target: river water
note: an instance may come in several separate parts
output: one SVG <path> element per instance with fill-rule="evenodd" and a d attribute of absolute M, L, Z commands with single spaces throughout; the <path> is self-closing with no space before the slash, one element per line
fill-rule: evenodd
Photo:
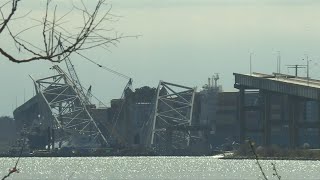
<path fill-rule="evenodd" d="M 260 171 L 254 160 L 223 160 L 210 157 L 113 157 L 81 158 L 77 157 L 67 158 L 22 158 L 19 163 L 18 167 L 21 173 L 15 173 L 7 179 L 22 180 L 51 180 L 74 179 L 91 180 L 104 179 L 134 179 L 138 180 L 161 179 L 217 179 L 221 180 L 242 179 L 253 179 L 257 180 L 262 178 Z M 261 163 L 269 179 L 277 179 L 272 176 L 273 172 L 271 163 L 275 163 L 279 174 L 285 179 L 291 180 L 292 179 L 320 179 L 320 161 L 311 161 L 263 160 Z M 14 166 L 16 158 L 0 158 L 0 172 L 1 178 L 7 173 L 9 168 Z"/>

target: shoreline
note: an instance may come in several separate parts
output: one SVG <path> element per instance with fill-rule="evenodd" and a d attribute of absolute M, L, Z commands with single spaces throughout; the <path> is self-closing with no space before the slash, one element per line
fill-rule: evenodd
<path fill-rule="evenodd" d="M 315 158 L 299 157 L 259 157 L 258 161 L 259 160 L 286 160 L 303 161 L 320 161 L 320 159 L 319 158 Z M 222 157 L 218 159 L 227 160 L 253 160 L 257 159 L 255 157 L 243 156 L 224 156 L 226 157 Z"/>
<path fill-rule="evenodd" d="M 63 158 L 82 157 L 86 158 L 93 157 L 213 157 L 213 160 L 214 159 L 227 160 L 255 160 L 255 157 L 241 156 L 235 156 L 229 155 L 222 157 L 214 158 L 215 155 L 180 155 L 182 156 L 176 155 L 23 155 L 20 157 L 25 158 L 41 157 L 48 158 L 52 158 L 56 157 Z M 259 157 L 259 160 L 284 160 L 291 161 L 289 160 L 296 161 L 320 161 L 320 159 L 318 158 L 297 157 Z M 3 155 L 0 155 L 0 158 L 17 158 L 20 156 L 15 156 L 5 155 L 1 154 Z"/>

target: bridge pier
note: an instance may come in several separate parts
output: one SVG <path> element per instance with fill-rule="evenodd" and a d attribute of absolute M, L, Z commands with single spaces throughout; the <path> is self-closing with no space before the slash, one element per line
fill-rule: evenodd
<path fill-rule="evenodd" d="M 263 127 L 250 127 L 250 121 L 248 125 L 248 121 L 252 120 L 252 118 L 248 118 L 248 116 L 249 116 L 256 113 L 261 114 L 253 121 L 261 121 L 262 117 L 261 118 L 262 107 L 258 104 L 250 103 L 247 98 L 248 94 L 258 94 L 260 90 L 252 89 L 247 89 L 244 87 L 239 87 L 238 111 L 238 115 L 240 128 L 240 143 L 245 143 L 245 142 L 249 137 L 248 138 L 248 133 L 263 133 Z M 259 125 L 259 122 L 255 122 L 258 123 Z"/>
<path fill-rule="evenodd" d="M 242 86 L 239 90 L 239 97 L 238 108 L 238 112 L 240 127 L 240 143 L 243 144 L 245 142 L 246 138 L 246 123 L 244 107 L 245 105 L 245 90 Z"/>
<path fill-rule="evenodd" d="M 320 143 L 320 103 L 318 100 L 317 104 L 318 102 L 318 108 L 317 119 L 318 123 L 317 121 L 318 127 L 318 133 L 319 145 Z"/>
<path fill-rule="evenodd" d="M 238 108 L 238 115 L 240 126 L 240 143 L 243 144 L 248 137 L 248 133 L 258 133 L 263 136 L 261 141 L 263 146 L 270 146 L 271 144 L 272 127 L 277 127 L 281 129 L 284 125 L 288 125 L 289 129 L 289 135 L 288 133 L 289 141 L 289 148 L 295 148 L 298 146 L 299 128 L 298 124 L 300 116 L 302 111 L 299 105 L 303 100 L 299 97 L 282 94 L 277 95 L 272 92 L 263 90 L 259 90 L 260 101 L 258 106 L 251 106 L 246 105 L 246 96 L 247 96 L 245 87 L 238 87 L 239 91 Z M 262 123 L 261 127 L 252 128 L 248 128 L 247 115 L 249 111 L 251 112 L 256 111 L 260 113 L 260 119 L 256 119 Z M 279 105 L 279 119 L 272 119 L 271 115 L 273 110 L 271 110 L 273 105 Z M 277 102 L 276 104 L 273 100 L 277 98 L 281 98 Z M 319 134 L 320 137 L 320 131 Z"/>
<path fill-rule="evenodd" d="M 269 146 L 271 142 L 271 120 L 270 116 L 271 112 L 270 113 L 271 105 L 271 95 L 270 93 L 265 91 L 261 91 L 260 93 L 262 97 L 263 100 L 262 105 L 263 106 L 262 111 L 263 130 L 263 145 L 265 146 Z"/>
<path fill-rule="evenodd" d="M 293 96 L 288 96 L 288 104 L 287 104 L 289 108 L 288 110 L 289 116 L 289 128 L 290 132 L 289 134 L 290 142 L 290 146 L 291 148 L 295 148 L 299 146 L 299 141 L 300 141 L 299 137 L 301 137 L 300 134 L 300 129 L 317 128 L 319 127 L 313 125 L 313 123 L 308 121 L 307 117 L 303 114 L 306 114 L 306 104 L 309 100 L 304 98 Z"/>
<path fill-rule="evenodd" d="M 299 112 L 298 104 L 299 102 L 297 98 L 290 96 L 288 98 L 288 107 L 289 127 L 289 136 L 290 148 L 296 148 L 298 144 L 298 129 L 297 125 Z"/>

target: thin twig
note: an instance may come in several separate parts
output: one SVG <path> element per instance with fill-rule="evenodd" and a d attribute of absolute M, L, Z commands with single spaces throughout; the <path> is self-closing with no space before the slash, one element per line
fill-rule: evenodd
<path fill-rule="evenodd" d="M 277 170 L 276 167 L 275 163 L 271 163 L 273 167 L 273 172 L 274 170 L 273 176 L 277 177 L 278 180 L 281 180 L 281 176 L 279 175 Z"/>
<path fill-rule="evenodd" d="M 0 34 L 1 34 L 3 30 L 4 30 L 11 19 L 15 13 L 17 9 L 18 3 L 20 0 L 12 0 L 12 6 L 11 11 L 10 13 L 6 19 L 4 19 L 3 23 L 1 25 L 0 30 Z"/>
<path fill-rule="evenodd" d="M 20 152 L 17 160 L 14 167 L 11 169 L 10 169 L 8 174 L 4 176 L 1 180 L 4 180 L 9 177 L 14 173 L 19 173 L 19 169 L 18 171 L 17 167 L 23 152 L 25 146 L 26 140 L 26 138 L 24 138 L 22 146 L 20 150 Z"/>
<path fill-rule="evenodd" d="M 253 144 L 254 143 L 250 140 L 248 140 L 248 142 L 253 154 L 254 154 L 256 162 L 256 163 L 258 166 L 262 175 L 265 180 L 269 180 L 268 179 L 259 161 L 259 158 L 255 151 Z"/>

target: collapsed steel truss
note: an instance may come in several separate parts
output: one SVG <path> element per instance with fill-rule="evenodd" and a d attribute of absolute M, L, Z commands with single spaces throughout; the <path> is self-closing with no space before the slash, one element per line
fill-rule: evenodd
<path fill-rule="evenodd" d="M 184 149 L 188 147 L 190 142 L 190 131 L 181 129 L 187 129 L 182 127 L 191 126 L 193 107 L 196 89 L 166 82 L 160 81 L 157 90 L 157 96 L 155 104 L 155 110 L 152 125 L 151 140 L 150 145 L 160 149 L 166 148 L 167 149 Z"/>
<path fill-rule="evenodd" d="M 80 91 L 74 83 L 59 66 L 55 65 L 53 68 L 58 72 L 58 75 L 52 76 L 46 78 L 40 79 L 34 82 L 36 87 L 37 93 L 40 94 L 44 101 L 45 107 L 41 107 L 45 110 L 42 110 L 42 118 L 49 119 L 49 126 L 56 130 L 56 140 L 61 142 L 62 141 L 70 141 L 70 138 L 86 139 L 91 144 L 107 144 L 107 141 L 103 134 L 102 134 L 95 121 L 92 117 L 89 112 L 90 105 L 87 104 L 86 100 L 80 95 Z"/>

